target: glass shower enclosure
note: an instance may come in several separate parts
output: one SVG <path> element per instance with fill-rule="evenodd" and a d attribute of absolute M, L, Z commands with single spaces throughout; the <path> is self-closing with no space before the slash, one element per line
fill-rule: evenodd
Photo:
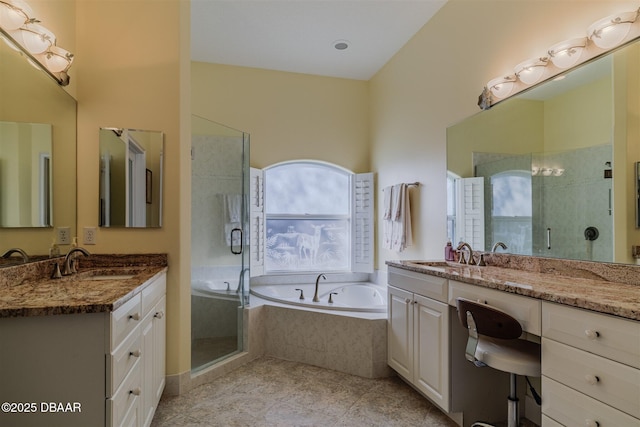
<path fill-rule="evenodd" d="M 248 258 L 249 250 L 248 206 L 249 134 L 228 127 L 198 116 L 192 116 L 192 144 L 191 253 L 191 371 L 197 372 L 243 351 L 243 307 L 248 304 L 249 290 Z"/>

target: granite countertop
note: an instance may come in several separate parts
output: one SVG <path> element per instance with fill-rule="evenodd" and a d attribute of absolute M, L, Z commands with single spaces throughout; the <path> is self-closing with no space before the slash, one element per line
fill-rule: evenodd
<path fill-rule="evenodd" d="M 78 273 L 57 279 L 49 278 L 56 262 L 60 263 L 62 258 L 27 264 L 23 266 L 9 267 L 0 270 L 0 318 L 68 314 L 108 312 L 115 310 L 147 286 L 158 276 L 167 270 L 165 254 L 147 256 L 143 255 L 128 257 L 119 255 L 115 256 L 91 256 L 86 259 L 80 258 Z"/>
<path fill-rule="evenodd" d="M 617 316 L 634 320 L 640 320 L 640 286 L 636 282 L 640 272 L 640 268 L 633 266 L 620 266 L 620 270 L 614 276 L 619 281 L 613 281 L 599 276 L 608 276 L 607 272 L 597 272 L 597 263 L 586 263 L 582 265 L 577 262 L 566 263 L 566 272 L 559 264 L 550 269 L 539 271 L 522 270 L 500 266 L 472 266 L 440 261 L 386 261 L 387 265 L 407 270 L 431 275 L 539 299 Z M 600 269 L 611 269 L 611 265 L 603 265 Z M 587 269 L 581 270 L 581 265 Z"/>

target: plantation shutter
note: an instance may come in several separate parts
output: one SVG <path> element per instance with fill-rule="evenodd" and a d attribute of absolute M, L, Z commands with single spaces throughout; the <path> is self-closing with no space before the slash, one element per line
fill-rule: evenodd
<path fill-rule="evenodd" d="M 264 174 L 262 169 L 250 168 L 250 214 L 249 218 L 250 236 L 250 259 L 249 263 L 250 271 L 250 277 L 260 276 L 264 274 L 264 239 L 265 235 L 264 224 L 265 219 L 264 212 L 264 191 L 263 178 Z"/>
<path fill-rule="evenodd" d="M 351 231 L 352 231 L 351 254 L 351 267 L 353 272 L 358 272 L 373 273 L 373 254 L 374 250 L 373 245 L 374 238 L 373 233 L 373 213 L 374 177 L 373 173 L 364 173 L 355 175 L 352 181 L 352 203 L 353 209 Z"/>
<path fill-rule="evenodd" d="M 484 177 L 476 177 L 474 178 L 461 178 L 456 180 L 456 193 L 457 197 L 456 204 L 456 236 L 454 246 L 461 241 L 467 242 L 475 250 L 483 250 L 485 242 L 484 237 Z"/>

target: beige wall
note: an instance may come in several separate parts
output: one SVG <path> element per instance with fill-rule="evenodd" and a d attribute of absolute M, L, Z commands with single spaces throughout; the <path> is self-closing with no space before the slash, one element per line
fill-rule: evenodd
<path fill-rule="evenodd" d="M 179 285 L 184 282 L 181 275 L 188 271 L 188 253 L 183 257 L 181 241 L 184 229 L 182 208 L 183 186 L 181 157 L 188 154 L 188 142 L 180 143 L 190 123 L 183 123 L 184 96 L 188 96 L 189 62 L 185 58 L 189 51 L 189 3 L 178 0 L 138 0 L 134 1 L 112 0 L 77 0 L 76 61 L 72 69 L 77 90 L 78 110 L 78 176 L 77 191 L 78 195 L 77 222 L 80 235 L 84 226 L 98 226 L 99 154 L 99 128 L 107 126 L 162 131 L 165 136 L 164 226 L 160 229 L 99 229 L 96 235 L 97 245 L 87 248 L 93 253 L 168 253 L 170 267 L 167 282 L 167 374 L 183 373 L 190 369 L 189 352 L 190 339 L 189 308 L 189 287 Z M 186 259 L 186 269 L 182 267 Z"/>
<path fill-rule="evenodd" d="M 637 2 L 626 1 L 561 0 L 556 1 L 450 0 L 371 81 L 371 129 L 372 169 L 378 173 L 378 189 L 397 182 L 418 180 L 424 184 L 413 195 L 414 246 L 399 254 L 381 248 L 378 240 L 378 268 L 383 269 L 386 259 L 442 258 L 446 235 L 446 128 L 477 112 L 477 98 L 486 82 L 498 76 L 512 73 L 513 67 L 522 61 L 539 56 L 555 43 L 586 34 L 586 28 L 593 22 L 615 12 L 637 8 Z M 383 231 L 379 223 L 378 235 Z"/>
<path fill-rule="evenodd" d="M 201 63 L 193 63 L 192 68 L 192 113 L 251 134 L 250 161 L 252 166 L 262 168 L 278 162 L 295 159 L 313 159 L 331 162 L 356 172 L 369 172 L 368 104 L 368 82 L 248 68 Z"/>

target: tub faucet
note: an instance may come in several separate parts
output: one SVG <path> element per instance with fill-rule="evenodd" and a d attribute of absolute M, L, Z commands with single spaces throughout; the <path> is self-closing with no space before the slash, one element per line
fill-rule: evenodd
<path fill-rule="evenodd" d="M 62 275 L 65 276 L 71 275 L 77 272 L 75 265 L 75 262 L 72 255 L 78 252 L 82 253 L 85 256 L 89 256 L 90 254 L 87 250 L 81 247 L 74 247 L 68 251 L 65 257 L 63 266 Z"/>
<path fill-rule="evenodd" d="M 500 247 L 504 250 L 505 250 L 508 248 L 506 244 L 500 241 L 498 242 L 496 242 L 493 246 L 491 252 L 496 252 L 497 248 Z"/>
<path fill-rule="evenodd" d="M 19 254 L 22 258 L 24 263 L 28 262 L 29 258 L 25 251 L 19 248 L 12 248 L 8 250 L 2 255 L 2 258 L 8 259 L 11 255 L 15 253 Z"/>
<path fill-rule="evenodd" d="M 320 300 L 318 294 L 318 290 L 320 278 L 322 278 L 325 280 L 326 280 L 326 276 L 323 274 L 319 274 L 316 279 L 315 286 L 315 293 L 313 298 L 313 302 L 320 302 Z"/>
<path fill-rule="evenodd" d="M 236 294 L 240 294 L 243 290 L 244 278 L 245 273 L 250 270 L 248 269 L 250 268 L 246 267 L 242 269 L 239 276 L 238 286 L 236 290 Z"/>
<path fill-rule="evenodd" d="M 473 252 L 471 247 L 468 243 L 464 242 L 461 242 L 457 249 L 459 251 L 466 247 L 469 253 L 469 256 L 465 263 L 469 265 L 476 265 L 475 259 L 473 257 Z M 463 262 L 465 257 L 461 257 L 461 262 Z"/>

